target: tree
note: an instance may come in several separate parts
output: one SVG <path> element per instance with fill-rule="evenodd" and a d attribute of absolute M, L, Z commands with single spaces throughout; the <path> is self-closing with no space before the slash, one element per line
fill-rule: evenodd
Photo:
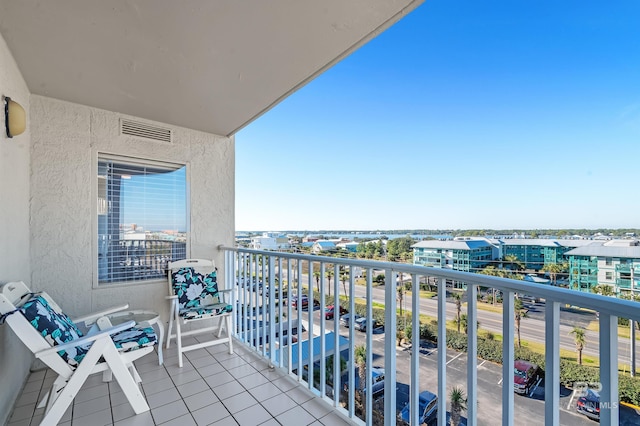
<path fill-rule="evenodd" d="M 515 255 L 507 255 L 505 256 L 504 257 L 504 261 L 510 269 L 518 271 L 524 270 L 525 266 L 523 262 Z"/>
<path fill-rule="evenodd" d="M 397 286 L 397 290 L 398 296 L 397 298 L 399 302 L 400 310 L 399 312 L 401 317 L 403 317 L 403 308 L 404 290 L 404 286 L 401 284 Z"/>
<path fill-rule="evenodd" d="M 454 387 L 451 391 L 449 396 L 451 405 L 451 413 L 450 422 L 452 426 L 459 426 L 461 421 L 461 415 L 462 411 L 466 410 L 467 399 L 465 395 L 463 390 L 459 387 Z"/>
<path fill-rule="evenodd" d="M 586 340 L 585 331 L 582 327 L 574 326 L 573 330 L 569 334 L 574 334 L 574 341 L 576 346 L 576 350 L 578 354 L 578 361 L 579 365 L 582 365 L 582 352 L 586 344 Z"/>
<path fill-rule="evenodd" d="M 515 299 L 514 304 L 515 327 L 516 327 L 518 342 L 518 347 L 521 348 L 521 334 L 520 329 L 521 319 L 526 317 L 526 311 L 523 302 L 519 299 Z"/>
<path fill-rule="evenodd" d="M 329 269 L 325 271 L 325 274 L 328 280 L 329 288 L 328 286 L 329 291 L 328 292 L 328 296 L 331 296 L 331 280 L 334 275 L 334 271 L 331 269 Z"/>
<path fill-rule="evenodd" d="M 456 305 L 457 314 L 456 319 L 457 328 L 457 332 L 460 333 L 461 323 L 461 314 L 462 298 L 462 294 L 458 292 L 453 292 L 452 295 Z"/>
<path fill-rule="evenodd" d="M 354 348 L 354 360 L 358 368 L 359 376 L 359 389 L 362 393 L 364 391 L 366 380 L 366 354 L 367 356 L 366 346 L 362 345 L 359 345 Z"/>
<path fill-rule="evenodd" d="M 348 294 L 346 286 L 346 282 L 349 280 L 349 272 L 346 270 L 345 270 L 340 273 L 340 280 L 341 280 L 343 284 L 344 294 L 346 295 Z"/>
<path fill-rule="evenodd" d="M 320 273 L 319 271 L 315 271 L 314 270 L 313 275 L 316 280 L 318 293 L 320 293 Z"/>
<path fill-rule="evenodd" d="M 541 268 L 541 271 L 546 272 L 548 272 L 551 279 L 552 284 L 555 285 L 557 284 L 557 275 L 560 273 L 566 272 L 567 266 L 566 264 L 550 263 Z"/>

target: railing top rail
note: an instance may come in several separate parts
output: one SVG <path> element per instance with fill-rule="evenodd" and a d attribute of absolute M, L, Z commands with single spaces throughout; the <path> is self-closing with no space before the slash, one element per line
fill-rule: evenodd
<path fill-rule="evenodd" d="M 234 251 L 240 253 L 279 257 L 314 262 L 319 262 L 374 269 L 388 270 L 393 272 L 441 278 L 464 282 L 505 291 L 520 293 L 568 304 L 592 309 L 607 314 L 636 320 L 640 321 L 640 303 L 628 300 L 615 298 L 543 284 L 460 271 L 394 262 L 341 258 L 274 251 L 249 249 L 219 245 L 218 250 Z"/>

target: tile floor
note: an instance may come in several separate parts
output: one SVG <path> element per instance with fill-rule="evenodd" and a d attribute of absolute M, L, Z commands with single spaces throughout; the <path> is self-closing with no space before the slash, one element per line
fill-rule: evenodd
<path fill-rule="evenodd" d="M 135 363 L 142 378 L 142 387 L 151 411 L 136 416 L 116 382 L 103 383 L 101 374 L 91 375 L 59 424 L 64 426 L 137 425 L 258 425 L 345 425 L 352 424 L 328 405 L 284 373 L 270 368 L 264 360 L 241 344 L 234 344 L 234 355 L 228 354 L 228 346 L 220 345 L 185 353 L 184 366 L 179 368 L 175 349 L 164 350 L 165 364 L 159 367 L 155 352 L 147 355 Z M 54 379 L 52 371 L 40 370 L 31 373 L 9 419 L 9 426 L 38 425 L 42 417 L 44 409 L 36 409 L 37 403 Z"/>

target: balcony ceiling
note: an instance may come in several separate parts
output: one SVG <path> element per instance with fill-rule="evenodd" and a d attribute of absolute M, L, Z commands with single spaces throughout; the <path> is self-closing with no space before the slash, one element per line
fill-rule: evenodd
<path fill-rule="evenodd" d="M 0 0 L 0 30 L 32 93 L 221 135 L 232 135 L 329 67 L 374 37 L 420 4 L 423 0 L 216 0 L 157 0 L 56 0 Z"/>

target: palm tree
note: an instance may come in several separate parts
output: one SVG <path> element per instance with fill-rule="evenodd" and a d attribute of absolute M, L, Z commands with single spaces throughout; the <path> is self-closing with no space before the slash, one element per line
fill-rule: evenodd
<path fill-rule="evenodd" d="M 562 273 L 564 270 L 563 264 L 553 263 L 552 263 L 545 265 L 541 270 L 541 271 L 548 272 L 550 276 L 552 284 L 555 285 L 557 284 L 557 274 Z"/>
<path fill-rule="evenodd" d="M 460 323 L 465 334 L 468 334 L 468 318 L 467 314 L 462 314 L 460 317 Z M 476 321 L 476 328 L 479 329 L 480 323 L 479 321 Z"/>
<path fill-rule="evenodd" d="M 451 413 L 450 422 L 451 426 L 459 426 L 461 421 L 461 414 L 463 410 L 466 410 L 467 399 L 462 389 L 458 387 L 454 387 L 451 391 L 449 396 L 451 405 Z"/>
<path fill-rule="evenodd" d="M 328 286 L 329 291 L 328 292 L 328 296 L 331 296 L 331 280 L 334 275 L 334 271 L 331 269 L 327 269 L 329 270 L 325 271 L 325 274 L 328 280 L 329 288 Z"/>
<path fill-rule="evenodd" d="M 315 271 L 314 270 L 313 275 L 316 280 L 318 293 L 320 293 L 320 282 L 319 284 L 320 278 L 320 273 L 319 271 Z"/>
<path fill-rule="evenodd" d="M 367 352 L 366 350 L 366 346 L 362 345 L 357 345 L 354 350 L 354 360 L 358 368 L 359 372 L 359 391 L 363 392 L 365 387 L 366 377 L 366 356 Z"/>
<path fill-rule="evenodd" d="M 520 271 L 525 269 L 525 266 L 523 262 L 515 255 L 507 255 L 504 257 L 504 261 L 508 264 L 507 265 L 511 267 L 510 269 L 514 268 L 516 271 Z"/>
<path fill-rule="evenodd" d="M 462 294 L 458 292 L 451 293 L 456 305 L 457 313 L 456 321 L 457 325 L 457 332 L 460 333 L 461 319 Z"/>
<path fill-rule="evenodd" d="M 404 291 L 404 287 L 403 285 L 399 285 L 397 289 L 399 305 L 400 307 L 399 313 L 402 318 L 403 315 L 403 307 Z"/>
<path fill-rule="evenodd" d="M 580 327 L 574 326 L 573 330 L 569 334 L 574 334 L 574 341 L 576 346 L 576 350 L 578 354 L 578 361 L 579 365 L 582 365 L 582 351 L 586 345 L 586 341 L 585 330 Z"/>
<path fill-rule="evenodd" d="M 521 348 L 521 338 L 520 327 L 521 319 L 526 317 L 526 311 L 524 308 L 523 302 L 519 299 L 515 299 L 514 303 L 514 307 L 515 325 L 517 332 L 518 343 L 518 347 Z"/>
<path fill-rule="evenodd" d="M 348 294 L 346 286 L 346 282 L 348 281 L 349 277 L 349 273 L 348 271 L 344 271 L 340 273 L 340 278 L 343 284 L 344 292 L 346 296 Z"/>

